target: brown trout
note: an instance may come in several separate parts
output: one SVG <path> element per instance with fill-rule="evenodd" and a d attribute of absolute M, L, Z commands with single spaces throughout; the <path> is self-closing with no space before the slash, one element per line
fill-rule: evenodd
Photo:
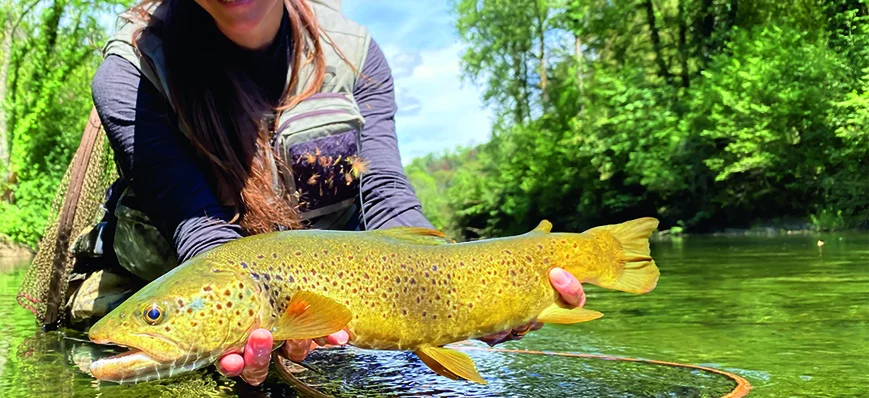
<path fill-rule="evenodd" d="M 534 321 L 565 324 L 589 321 L 603 316 L 599 312 L 566 306 L 548 280 L 549 270 L 561 266 L 584 283 L 635 294 L 653 291 L 660 273 L 650 254 L 648 239 L 659 223 L 655 218 L 643 218 L 621 224 L 597 227 L 582 233 L 550 233 L 551 224 L 544 220 L 534 231 L 518 236 L 454 244 L 438 231 L 407 227 L 361 232 L 305 230 L 261 234 L 236 240 L 197 256 L 144 287 L 94 325 L 88 333 L 94 343 L 121 345 L 131 349 L 126 353 L 96 361 L 89 370 L 98 379 L 123 383 L 166 378 L 211 364 L 227 353 L 240 352 L 254 328 L 270 329 L 276 341 L 318 338 L 346 328 L 352 345 L 360 348 L 412 351 L 436 373 L 454 379 L 464 379 L 486 384 L 468 355 L 442 346 L 499 332 Z"/>

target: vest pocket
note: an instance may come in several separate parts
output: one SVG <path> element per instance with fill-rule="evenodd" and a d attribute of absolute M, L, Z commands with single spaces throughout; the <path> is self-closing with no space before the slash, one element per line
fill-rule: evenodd
<path fill-rule="evenodd" d="M 351 206 L 359 192 L 357 170 L 358 166 L 359 136 L 364 124 L 364 120 L 353 97 L 342 93 L 316 93 L 283 115 L 274 140 L 274 150 L 283 160 L 284 166 L 276 165 L 287 188 L 297 199 L 303 218 L 311 221 L 329 215 L 335 215 Z"/>
<path fill-rule="evenodd" d="M 295 145 L 331 135 L 352 130 L 361 131 L 364 121 L 357 104 L 351 95 L 342 93 L 317 93 L 301 102 L 297 106 L 281 115 L 281 120 L 276 133 L 275 147 L 284 149 L 281 154 L 285 154 L 287 149 Z"/>

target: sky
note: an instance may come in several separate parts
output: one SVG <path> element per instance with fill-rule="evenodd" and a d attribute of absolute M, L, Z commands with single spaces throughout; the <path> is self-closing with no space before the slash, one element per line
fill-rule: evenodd
<path fill-rule="evenodd" d="M 420 0 L 406 1 L 384 0 L 342 0 L 342 11 L 349 18 L 367 27 L 373 38 L 381 47 L 393 72 L 398 110 L 396 117 L 396 130 L 403 163 L 407 164 L 414 158 L 458 147 L 487 142 L 491 129 L 491 113 L 483 107 L 481 90 L 468 81 L 462 82 L 460 67 L 461 45 L 458 39 L 448 1 L 441 0 Z"/>

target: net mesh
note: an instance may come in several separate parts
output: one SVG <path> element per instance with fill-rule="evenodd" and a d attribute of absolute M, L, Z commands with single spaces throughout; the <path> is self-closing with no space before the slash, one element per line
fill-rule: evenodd
<path fill-rule="evenodd" d="M 95 111 L 92 111 L 80 145 L 69 165 L 54 197 L 49 216 L 38 251 L 20 286 L 17 298 L 19 305 L 32 311 L 39 322 L 45 324 L 54 323 L 62 317 L 62 312 L 50 307 L 52 302 L 59 306 L 67 300 L 68 279 L 73 266 L 73 260 L 70 250 L 76 238 L 90 227 L 99 222 L 103 215 L 103 204 L 106 190 L 117 177 L 111 149 Z"/>

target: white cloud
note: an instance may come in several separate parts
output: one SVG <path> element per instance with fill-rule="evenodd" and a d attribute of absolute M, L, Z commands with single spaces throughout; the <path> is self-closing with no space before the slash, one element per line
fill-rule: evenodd
<path fill-rule="evenodd" d="M 483 107 L 480 90 L 472 85 L 462 86 L 460 66 L 461 46 L 458 42 L 448 4 L 441 0 L 420 0 L 409 2 L 378 0 L 344 0 L 341 8 L 347 16 L 366 26 L 382 49 L 392 69 L 399 112 L 396 116 L 397 132 L 403 163 L 409 163 L 413 158 L 463 145 L 479 144 L 488 140 L 491 129 L 491 113 Z"/>

